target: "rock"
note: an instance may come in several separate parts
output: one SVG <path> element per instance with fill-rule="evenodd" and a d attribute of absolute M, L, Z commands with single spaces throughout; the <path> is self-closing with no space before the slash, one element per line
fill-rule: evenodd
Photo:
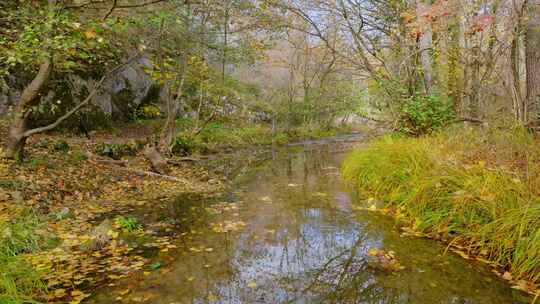
<path fill-rule="evenodd" d="M 65 207 L 57 213 L 56 212 L 56 216 L 55 214 L 57 220 L 61 220 L 72 217 L 72 214 L 70 209 L 66 207 Z"/>
<path fill-rule="evenodd" d="M 156 172 L 160 174 L 167 174 L 168 172 L 168 168 L 166 159 L 162 156 L 160 152 L 153 146 L 147 146 L 143 151 L 143 153 L 146 159 L 148 159 L 151 163 L 152 169 Z"/>
<path fill-rule="evenodd" d="M 90 234 L 91 238 L 85 249 L 93 251 L 98 250 L 104 247 L 109 244 L 112 240 L 112 236 L 110 232 L 113 230 L 113 224 L 111 220 L 105 218 L 98 226 L 94 228 Z"/>
<path fill-rule="evenodd" d="M 18 80 L 16 76 L 11 75 L 6 77 L 5 81 L 0 79 L 0 117 L 6 115 L 11 107 L 15 105 L 19 98 L 22 90 L 18 88 L 23 85 L 20 80 Z"/>
<path fill-rule="evenodd" d="M 123 68 L 104 83 L 104 93 L 95 96 L 94 103 L 100 107 L 104 113 L 110 115 L 114 118 L 127 119 L 140 104 L 153 97 L 156 86 L 150 76 L 145 71 L 145 69 L 152 69 L 152 64 L 148 58 L 141 58 Z"/>
<path fill-rule="evenodd" d="M 368 265 L 373 268 L 376 269 L 393 272 L 405 269 L 397 260 L 393 251 L 386 251 L 375 248 L 371 248 L 368 252 Z"/>

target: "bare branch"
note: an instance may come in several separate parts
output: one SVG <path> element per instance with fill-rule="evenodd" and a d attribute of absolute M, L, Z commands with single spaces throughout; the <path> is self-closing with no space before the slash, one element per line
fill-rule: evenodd
<path fill-rule="evenodd" d="M 34 134 L 45 132 L 54 129 L 64 121 L 70 117 L 79 110 L 90 102 L 97 93 L 107 78 L 115 73 L 119 70 L 127 65 L 139 56 L 137 54 L 126 61 L 126 62 L 116 67 L 103 76 L 86 98 L 74 108 L 59 118 L 53 123 L 43 127 L 36 128 L 26 131 L 22 136 L 26 138 Z"/>

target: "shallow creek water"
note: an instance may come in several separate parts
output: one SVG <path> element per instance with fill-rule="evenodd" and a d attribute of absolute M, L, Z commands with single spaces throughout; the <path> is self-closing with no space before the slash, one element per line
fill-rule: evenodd
<path fill-rule="evenodd" d="M 160 253 L 152 258 L 162 264 L 161 269 L 135 274 L 112 287 L 105 288 L 89 299 L 90 303 L 350 303 L 527 303 L 527 298 L 494 275 L 484 266 L 465 261 L 451 253 L 445 253 L 444 246 L 434 241 L 401 235 L 396 222 L 391 218 L 374 212 L 357 210 L 352 207 L 358 199 L 342 182 L 338 169 L 345 154 L 336 151 L 339 143 L 334 141 L 321 145 L 311 143 L 303 148 L 295 147 L 285 151 L 270 153 L 267 160 L 253 164 L 237 172 L 234 190 L 227 198 L 213 202 L 196 201 L 187 202 L 180 199 L 169 206 L 170 216 L 175 217 L 181 222 L 175 249 Z M 404 269 L 396 272 L 389 272 L 373 266 L 368 255 L 370 247 L 395 252 L 395 256 Z M 240 164 L 245 159 L 237 158 L 233 161 Z"/>

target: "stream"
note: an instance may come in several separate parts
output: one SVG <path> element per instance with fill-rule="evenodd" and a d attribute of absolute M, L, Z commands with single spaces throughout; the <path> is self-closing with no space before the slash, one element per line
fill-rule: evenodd
<path fill-rule="evenodd" d="M 110 287 L 104 287 L 86 302 L 95 304 L 117 303 L 415 303 L 529 303 L 530 299 L 497 277 L 484 265 L 464 260 L 450 252 L 446 253 L 444 245 L 431 240 L 401 235 L 398 223 L 389 216 L 353 207 L 360 198 L 344 184 L 339 174 L 339 167 L 351 142 L 358 140 L 358 136 L 347 136 L 332 140 L 310 142 L 293 146 L 283 151 L 269 151 L 263 160 L 246 166 L 236 166 L 233 191 L 224 198 L 210 202 L 180 199 L 167 208 L 170 217 L 175 217 L 180 223 L 174 243 L 170 250 L 158 253 L 151 258 L 157 263 L 155 269 L 135 274 Z M 369 253 L 374 248 L 392 253 L 403 269 L 398 271 L 389 271 L 375 266 Z M 244 157 L 233 157 L 230 162 L 237 165 L 247 161 Z"/>

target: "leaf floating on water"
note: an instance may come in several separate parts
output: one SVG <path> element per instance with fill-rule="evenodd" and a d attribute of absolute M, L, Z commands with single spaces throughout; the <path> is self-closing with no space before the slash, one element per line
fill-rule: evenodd
<path fill-rule="evenodd" d="M 54 296 L 58 297 L 62 297 L 66 294 L 66 290 L 64 289 L 58 289 L 54 290 Z"/>
<path fill-rule="evenodd" d="M 502 276 L 503 279 L 508 280 L 509 280 L 509 281 L 513 279 L 513 277 L 511 273 L 507 271 L 506 270 Z"/>
<path fill-rule="evenodd" d="M 372 258 L 370 258 L 369 265 L 375 268 L 384 270 L 389 271 L 397 271 L 405 269 L 405 267 L 401 265 L 398 261 L 395 256 L 395 251 L 386 251 L 376 248 L 370 248 L 368 251 L 368 256 Z"/>
<path fill-rule="evenodd" d="M 520 290 L 522 291 L 533 294 L 535 290 L 535 285 L 530 282 L 524 280 L 520 280 L 515 283 L 517 284 L 511 287 L 514 289 Z"/>
<path fill-rule="evenodd" d="M 257 287 L 257 286 L 256 282 L 252 281 L 248 283 L 247 286 L 248 287 L 252 289 L 256 289 Z"/>
<path fill-rule="evenodd" d="M 131 291 L 130 289 L 126 289 L 126 290 L 121 291 L 118 293 L 122 296 L 126 295 L 127 294 Z"/>

